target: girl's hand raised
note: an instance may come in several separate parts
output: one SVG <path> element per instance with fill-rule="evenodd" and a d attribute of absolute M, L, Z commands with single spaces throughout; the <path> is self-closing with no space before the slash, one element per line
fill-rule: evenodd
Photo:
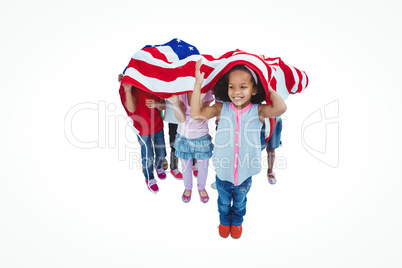
<path fill-rule="evenodd" d="M 195 75 L 195 84 L 200 86 L 201 88 L 201 86 L 204 81 L 204 77 L 205 73 L 203 71 L 201 74 L 200 70 L 202 63 L 202 58 L 201 58 L 196 62 Z"/>

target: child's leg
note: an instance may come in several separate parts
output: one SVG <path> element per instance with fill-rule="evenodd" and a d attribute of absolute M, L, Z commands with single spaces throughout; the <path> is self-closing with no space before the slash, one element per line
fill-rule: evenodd
<path fill-rule="evenodd" d="M 208 173 L 208 169 L 209 159 L 201 160 L 197 159 L 198 171 L 197 183 L 199 191 L 200 190 L 204 190 L 205 188 Z"/>
<path fill-rule="evenodd" d="M 166 150 L 165 145 L 164 134 L 163 129 L 153 134 L 153 138 L 155 149 L 155 165 L 156 169 L 161 169 L 164 159 L 166 156 Z"/>
<path fill-rule="evenodd" d="M 252 182 L 251 177 L 248 178 L 248 179 L 244 181 L 241 185 L 234 187 L 233 194 L 232 216 L 232 225 L 234 226 L 238 226 L 242 225 L 243 219 L 243 217 L 246 213 L 247 193 L 249 192 Z"/>
<path fill-rule="evenodd" d="M 193 180 L 192 175 L 192 160 L 180 159 L 182 166 L 182 172 L 184 185 L 186 190 L 192 190 L 192 185 L 193 187 L 192 180 Z"/>
<path fill-rule="evenodd" d="M 145 177 L 146 180 L 149 180 L 154 179 L 153 168 L 154 155 L 153 148 L 150 136 L 138 136 L 138 140 L 140 144 L 141 148 L 141 158 L 143 173 Z"/>
<path fill-rule="evenodd" d="M 217 176 L 216 179 L 216 183 L 218 194 L 218 208 L 220 219 L 220 224 L 224 225 L 225 226 L 231 226 L 232 216 L 231 204 L 232 198 L 232 192 L 233 184 L 229 182 L 225 181 L 221 181 Z"/>
<path fill-rule="evenodd" d="M 282 121 L 280 118 L 276 123 L 271 136 L 269 140 L 268 141 L 266 151 L 267 151 L 268 163 L 268 168 L 267 172 L 272 174 L 275 161 L 275 149 L 277 149 L 281 144 Z"/>
<path fill-rule="evenodd" d="M 268 168 L 267 173 L 269 174 L 273 172 L 273 168 L 275 160 L 275 149 L 271 149 L 267 147 L 266 151 L 267 151 L 268 164 Z"/>
<path fill-rule="evenodd" d="M 178 159 L 176 155 L 175 154 L 175 150 L 174 146 L 173 146 L 175 142 L 175 138 L 177 133 L 177 129 L 178 125 L 177 124 L 169 123 L 169 141 L 171 150 L 170 157 L 170 168 L 171 170 L 178 169 Z"/>

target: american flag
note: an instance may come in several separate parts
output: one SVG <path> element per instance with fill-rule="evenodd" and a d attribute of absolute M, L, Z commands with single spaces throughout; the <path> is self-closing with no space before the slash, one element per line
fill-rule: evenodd
<path fill-rule="evenodd" d="M 216 58 L 210 55 L 204 54 L 200 54 L 197 48 L 179 39 L 174 39 L 163 45 L 148 45 L 134 53 L 125 71 L 125 75 L 120 83 L 130 84 L 138 88 L 152 93 L 162 98 L 167 98 L 174 94 L 180 94 L 192 91 L 194 86 L 195 78 L 195 62 L 201 57 L 203 58 L 201 72 L 205 73 L 202 89 L 204 93 L 212 89 L 219 78 L 235 65 L 243 64 L 254 70 L 258 75 L 265 89 L 268 90 L 268 82 L 275 91 L 284 99 L 288 99 L 289 93 L 299 93 L 304 91 L 308 84 L 308 78 L 305 72 L 298 69 L 286 63 L 279 58 L 270 58 L 263 55 L 258 55 L 239 50 L 230 51 L 221 56 Z M 267 93 L 267 99 L 269 103 L 269 97 Z"/>
<path fill-rule="evenodd" d="M 204 80 L 201 91 L 205 93 L 213 88 L 219 78 L 236 65 L 245 65 L 254 70 L 258 76 L 267 93 L 266 96 L 266 103 L 271 104 L 268 92 L 268 83 L 283 99 L 287 99 L 290 93 L 299 93 L 304 91 L 308 84 L 308 78 L 305 72 L 298 69 L 282 61 L 280 57 L 271 58 L 260 55 L 252 54 L 238 49 L 233 51 L 230 51 L 221 56 L 216 58 L 210 55 L 204 54 L 200 54 L 197 48 L 179 39 L 173 39 L 167 43 L 160 45 L 148 45 L 134 53 L 125 71 L 125 75 L 121 81 L 120 92 L 121 99 L 124 107 L 125 99 L 124 89 L 121 84 L 130 84 L 140 89 L 151 93 L 161 98 L 167 98 L 174 94 L 181 94 L 189 92 L 193 90 L 195 79 L 195 63 L 201 57 L 203 57 L 201 71 L 205 73 Z"/>
<path fill-rule="evenodd" d="M 140 89 L 154 94 L 161 98 L 167 98 L 174 94 L 181 94 L 193 90 L 195 79 L 195 62 L 200 58 L 200 54 L 197 48 L 179 39 L 174 39 L 167 43 L 162 45 L 148 45 L 134 53 L 125 71 L 121 84 L 130 84 Z M 119 90 L 122 91 L 122 85 Z"/>

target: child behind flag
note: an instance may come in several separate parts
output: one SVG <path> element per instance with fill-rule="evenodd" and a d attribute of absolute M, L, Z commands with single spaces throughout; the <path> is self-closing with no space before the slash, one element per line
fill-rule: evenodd
<path fill-rule="evenodd" d="M 193 182 L 192 173 L 193 159 L 197 159 L 198 170 L 197 183 L 198 191 L 200 196 L 201 202 L 206 203 L 209 199 L 208 193 L 206 192 L 205 187 L 208 173 L 209 159 L 212 155 L 213 146 L 211 140 L 211 136 L 207 133 L 209 132 L 207 120 L 195 120 L 190 117 L 190 105 L 192 96 L 192 92 L 178 96 L 175 95 L 168 99 L 175 106 L 175 113 L 179 123 L 177 131 L 176 140 L 174 145 L 176 152 L 176 156 L 181 160 L 183 178 L 185 189 L 182 195 L 182 200 L 186 203 L 190 201 L 192 192 Z M 213 99 L 212 92 L 209 92 L 202 103 L 203 108 L 209 106 Z"/>

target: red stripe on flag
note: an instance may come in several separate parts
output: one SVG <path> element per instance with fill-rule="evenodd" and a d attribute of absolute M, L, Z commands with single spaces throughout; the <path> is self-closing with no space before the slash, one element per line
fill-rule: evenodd
<path fill-rule="evenodd" d="M 292 89 L 295 84 L 295 80 L 291 68 L 282 61 L 280 61 L 279 66 L 282 70 L 284 74 L 286 87 L 288 92 L 290 93 Z"/>
<path fill-rule="evenodd" d="M 301 72 L 301 71 L 296 68 L 295 69 L 298 75 L 299 79 L 298 88 L 296 92 L 296 93 L 300 93 L 303 89 L 302 84 L 303 76 Z"/>
<path fill-rule="evenodd" d="M 154 58 L 161 60 L 165 62 L 169 63 L 169 62 L 164 54 L 159 51 L 156 47 L 151 47 L 143 49 L 143 51 L 149 52 L 153 57 Z"/>
<path fill-rule="evenodd" d="M 273 77 L 270 82 L 269 84 L 272 88 L 272 89 L 276 91 L 277 83 L 277 81 L 275 77 Z"/>
<path fill-rule="evenodd" d="M 210 61 L 214 61 L 228 58 L 233 55 L 235 51 L 230 51 L 217 58 L 216 58 L 210 55 L 205 54 L 201 54 L 206 60 Z"/>

